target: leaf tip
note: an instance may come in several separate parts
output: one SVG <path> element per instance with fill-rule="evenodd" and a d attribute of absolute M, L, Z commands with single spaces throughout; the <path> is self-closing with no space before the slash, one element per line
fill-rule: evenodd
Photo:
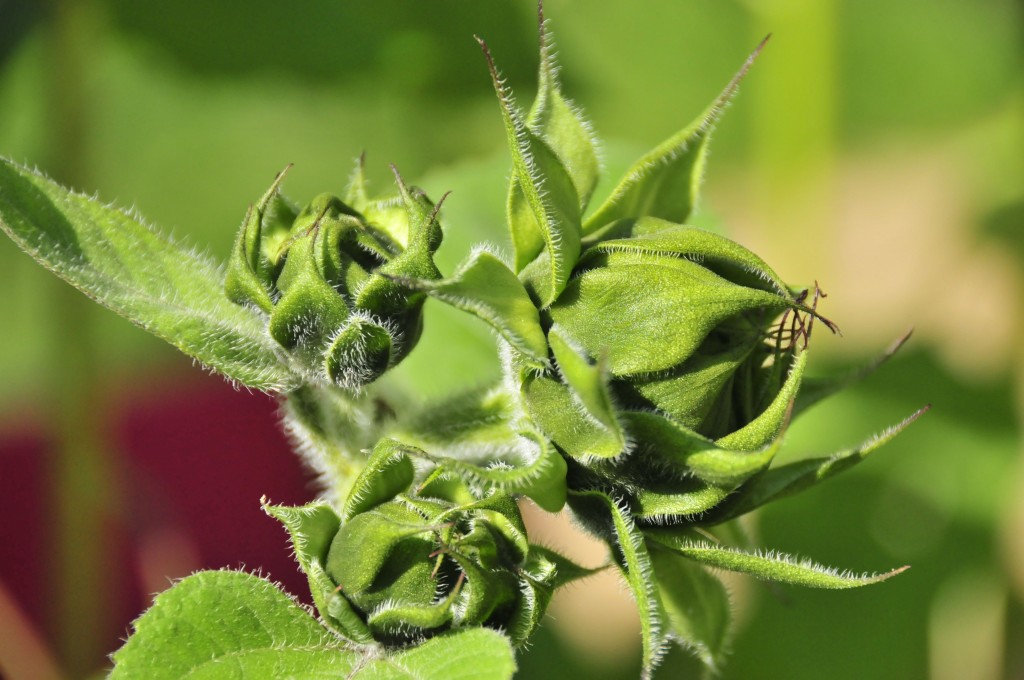
<path fill-rule="evenodd" d="M 911 326 L 893 343 L 891 347 L 891 351 L 894 352 L 909 340 L 913 334 L 916 329 L 912 326 Z"/>
<path fill-rule="evenodd" d="M 903 565 L 903 566 L 895 568 L 889 571 L 876 575 L 868 580 L 866 583 L 873 584 L 881 583 L 890 579 L 907 571 L 911 568 L 911 565 Z"/>
<path fill-rule="evenodd" d="M 900 424 L 900 429 L 910 425 L 923 415 L 929 411 L 932 407 L 932 403 L 928 403 L 909 416 Z"/>
<path fill-rule="evenodd" d="M 772 36 L 770 32 L 761 41 L 749 55 L 740 68 L 717 99 L 713 108 L 720 109 L 726 105 L 732 98 L 735 94 L 741 81 L 743 80 L 766 45 Z"/>

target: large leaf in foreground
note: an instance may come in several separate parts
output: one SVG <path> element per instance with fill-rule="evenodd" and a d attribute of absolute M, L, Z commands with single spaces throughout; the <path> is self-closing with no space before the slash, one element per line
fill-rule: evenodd
<path fill-rule="evenodd" d="M 378 649 L 371 661 L 360 648 L 346 646 L 272 583 L 251 574 L 228 571 L 209 571 L 192 575 L 158 597 L 153 606 L 135 624 L 135 633 L 114 656 L 113 680 L 132 678 L 159 680 L 166 678 L 348 678 L 352 680 L 454 680 L 480 678 L 497 680 L 511 677 L 516 667 L 508 640 L 493 630 L 473 629 L 436 638 L 397 654 L 381 656 Z"/>
<path fill-rule="evenodd" d="M 204 364 L 245 385 L 267 391 L 281 391 L 292 384 L 293 376 L 275 355 L 273 342 L 265 332 L 265 323 L 257 312 L 231 303 L 222 291 L 222 271 L 205 257 L 156 233 L 130 214 L 64 188 L 40 174 L 0 158 L 0 227 L 22 248 L 50 270 L 92 298 L 167 341 Z"/>
<path fill-rule="evenodd" d="M 111 678 L 146 678 L 150 680 L 188 676 L 194 678 L 317 676 L 345 676 L 360 662 L 358 653 L 343 648 L 341 642 L 290 598 L 271 583 L 254 575 L 228 571 L 209 571 L 192 575 L 157 597 L 153 606 L 134 625 L 135 632 L 114 656 L 115 666 Z"/>

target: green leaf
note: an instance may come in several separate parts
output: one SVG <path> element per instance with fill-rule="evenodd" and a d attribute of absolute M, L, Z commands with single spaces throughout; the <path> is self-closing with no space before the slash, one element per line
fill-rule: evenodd
<path fill-rule="evenodd" d="M 752 310 L 781 311 L 790 304 L 778 295 L 734 284 L 688 260 L 643 255 L 635 257 L 631 255 L 606 255 L 615 258 L 608 266 L 587 270 L 573 278 L 550 312 L 555 323 L 559 324 L 570 338 L 594 357 L 607 350 L 610 371 L 616 376 L 651 373 L 674 368 L 691 356 L 712 329 L 729 317 Z"/>
<path fill-rule="evenodd" d="M 519 279 L 497 256 L 483 249 L 477 249 L 451 278 L 440 281 L 408 281 L 410 285 L 426 291 L 430 296 L 476 316 L 490 325 L 517 350 L 525 355 L 533 366 L 541 369 L 548 366 L 547 345 L 537 309 Z"/>
<path fill-rule="evenodd" d="M 672 638 L 696 656 L 713 672 L 719 671 L 725 655 L 731 617 L 731 607 L 728 595 L 722 582 L 699 565 L 669 551 L 652 548 L 650 552 L 655 578 L 663 608 L 663 618 Z"/>
<path fill-rule="evenodd" d="M 231 379 L 264 391 L 285 391 L 296 384 L 296 376 L 278 359 L 276 345 L 267 335 L 265 318 L 257 310 L 232 304 L 223 291 L 223 272 L 206 258 L 158 234 L 130 214 L 65 189 L 40 174 L 0 158 L 0 227 L 22 248 L 50 270 L 92 298 Z"/>
<path fill-rule="evenodd" d="M 513 643 L 517 646 L 528 641 L 530 634 L 540 626 L 555 590 L 567 584 L 590 576 L 604 568 L 588 569 L 553 551 L 538 545 L 531 545 L 525 562 L 519 570 L 519 588 L 521 595 L 515 600 L 515 609 L 508 619 L 507 632 Z"/>
<path fill-rule="evenodd" d="M 491 546 L 500 545 L 502 551 L 506 551 L 505 558 L 517 564 L 525 560 L 530 550 L 526 528 L 514 496 L 502 493 L 495 493 L 488 497 L 464 508 L 474 525 L 474 530 L 483 530 L 476 540 L 464 538 L 460 545 Z M 493 558 L 483 558 L 478 553 L 477 558 L 485 568 L 497 568 L 501 559 L 495 553 Z"/>
<path fill-rule="evenodd" d="M 269 505 L 264 497 L 262 501 L 264 511 L 284 525 L 289 534 L 295 557 L 308 580 L 312 597 L 318 611 L 326 624 L 345 638 L 364 644 L 372 643 L 373 639 L 369 630 L 343 597 L 335 597 L 336 585 L 326 571 L 326 563 L 330 547 L 341 525 L 339 516 L 327 503 L 319 502 L 297 507 Z"/>
<path fill-rule="evenodd" d="M 911 337 L 912 329 L 891 344 L 886 350 L 866 364 L 843 375 L 825 378 L 806 378 L 794 404 L 793 418 L 805 411 L 820 401 L 853 385 L 860 382 L 873 373 L 883 364 L 887 362 Z"/>
<path fill-rule="evenodd" d="M 537 96 L 527 117 L 526 123 L 530 130 L 543 139 L 562 163 L 574 185 L 581 210 L 585 208 L 598 181 L 600 168 L 595 139 L 590 125 L 584 118 L 579 108 L 562 94 L 551 35 L 547 29 L 542 3 L 538 3 L 540 59 Z"/>
<path fill-rule="evenodd" d="M 256 205 L 250 207 L 236 240 L 234 247 L 227 263 L 224 288 L 229 299 L 237 304 L 252 304 L 268 314 L 273 310 L 274 287 L 270 274 L 271 264 L 264 255 L 264 242 L 279 234 L 286 237 L 292 223 L 285 224 L 277 223 L 272 218 L 280 216 L 277 212 L 271 210 L 271 206 L 280 203 L 279 188 L 290 165 L 277 175 L 271 186 Z"/>
<path fill-rule="evenodd" d="M 433 534 L 435 527 L 427 523 L 417 511 L 395 501 L 358 515 L 343 524 L 333 541 L 325 563 L 325 571 L 356 607 L 365 612 L 372 611 L 389 599 L 410 604 L 424 604 L 432 601 L 436 586 L 432 578 L 429 555 L 433 549 Z"/>
<path fill-rule="evenodd" d="M 706 518 L 711 523 L 718 523 L 747 513 L 767 503 L 799 492 L 850 468 L 864 459 L 871 453 L 892 439 L 927 411 L 931 406 L 925 406 L 899 423 L 872 437 L 856 447 L 838 452 L 830 456 L 803 460 L 767 470 L 749 481 L 731 498 L 730 502 Z"/>
<path fill-rule="evenodd" d="M 367 614 L 367 624 L 375 631 L 397 635 L 411 631 L 420 631 L 427 632 L 439 630 L 450 625 L 453 618 L 453 604 L 459 593 L 455 589 L 448 597 L 437 602 L 426 604 L 406 603 L 394 600 L 386 601 Z"/>
<path fill-rule="evenodd" d="M 432 638 L 403 652 L 371 663 L 351 680 L 507 680 L 513 677 L 516 667 L 513 652 L 507 638 L 496 631 L 484 628 L 468 628 Z"/>
<path fill-rule="evenodd" d="M 672 371 L 645 376 L 633 376 L 627 381 L 619 381 L 615 386 L 616 392 L 630 402 L 631 407 L 659 410 L 690 430 L 698 430 L 715 407 L 719 395 L 731 384 L 738 369 L 762 340 L 755 335 L 748 341 L 726 349 L 707 353 L 703 347 Z"/>
<path fill-rule="evenodd" d="M 647 531 L 648 537 L 685 557 L 710 567 L 749 574 L 763 580 L 824 589 L 847 589 L 881 582 L 906 570 L 906 566 L 884 573 L 859 575 L 822 566 L 808 560 L 798 560 L 791 556 L 778 552 L 751 553 L 690 538 L 690 532 L 682 532 L 672 529 L 653 529 Z"/>
<path fill-rule="evenodd" d="M 111 676 L 113 680 L 136 678 L 151 680 L 190 678 L 344 677 L 358 666 L 360 657 L 311 617 L 308 612 L 270 582 L 250 574 L 228 571 L 206 571 L 188 577 L 157 597 L 153 605 L 134 625 L 134 632 L 122 648 L 113 655 L 115 666 Z"/>
<path fill-rule="evenodd" d="M 695 227 L 685 226 L 654 217 L 642 216 L 635 219 L 622 220 L 612 225 L 611 232 L 628 231 L 628 237 L 598 241 L 581 255 L 579 264 L 583 267 L 603 253 L 628 252 L 677 257 L 695 260 L 732 282 L 772 292 L 791 299 L 791 293 L 785 283 L 764 260 L 739 244 L 722 236 Z"/>
<path fill-rule="evenodd" d="M 661 469 L 671 465 L 679 475 L 691 474 L 705 481 L 726 487 L 737 485 L 769 466 L 778 450 L 782 439 L 776 437 L 760 450 L 754 451 L 727 449 L 669 419 L 653 413 L 639 412 L 629 412 L 622 414 L 628 429 L 637 444 L 637 451 L 632 455 L 641 456 L 650 461 L 653 469 Z"/>
<path fill-rule="evenodd" d="M 551 588 L 556 589 L 575 581 L 583 579 L 602 571 L 605 567 L 591 568 L 582 567 L 568 558 L 553 550 L 536 544 L 531 544 L 527 564 L 522 568 L 532 579 L 545 581 Z M 542 573 L 548 569 L 553 569 L 553 575 Z"/>
<path fill-rule="evenodd" d="M 365 151 L 356 158 L 354 166 L 351 172 L 344 196 L 344 202 L 351 206 L 356 210 L 362 213 L 366 208 L 370 202 L 368 191 L 368 182 L 365 171 L 366 157 Z"/>
<path fill-rule="evenodd" d="M 439 280 L 441 276 L 433 260 L 433 255 L 440 246 L 444 235 L 437 219 L 446 194 L 437 204 L 433 204 L 421 190 L 407 186 L 396 168 L 391 166 L 399 192 L 399 203 L 404 209 L 400 221 L 407 225 L 406 241 L 407 245 L 404 250 L 373 271 L 368 280 L 354 291 L 354 307 L 384 318 L 398 317 L 400 326 L 416 325 L 424 296 L 423 292 L 411 290 L 405 280 Z M 382 225 L 386 232 L 389 225 Z M 398 240 L 399 235 L 391 234 Z"/>
<path fill-rule="evenodd" d="M 752 451 L 763 450 L 779 439 L 789 419 L 793 401 L 797 394 L 807 362 L 808 352 L 803 350 L 796 356 L 783 385 L 767 408 L 742 428 L 720 438 L 716 442 L 720 447 L 742 451 Z"/>
<path fill-rule="evenodd" d="M 523 383 L 523 395 L 533 420 L 546 436 L 567 454 L 579 460 L 591 460 L 597 458 L 615 458 L 625 450 L 616 433 L 585 413 L 579 401 L 568 386 L 556 380 L 542 376 L 529 376 Z"/>
<path fill-rule="evenodd" d="M 518 646 L 527 642 L 530 635 L 540 624 L 555 590 L 571 582 L 592 575 L 605 567 L 590 569 L 584 568 L 555 552 L 538 545 L 531 545 L 526 560 L 519 572 L 519 588 L 522 595 L 516 599 L 516 610 L 508 619 L 507 631 L 514 644 Z"/>
<path fill-rule="evenodd" d="M 345 503 L 341 515 L 342 521 L 348 521 L 356 516 L 392 499 L 409 488 L 413 481 L 415 471 L 412 462 L 406 455 L 406 447 L 393 439 L 382 439 L 375 447 L 366 464 L 353 484 Z"/>
<path fill-rule="evenodd" d="M 381 654 L 378 649 L 368 654 L 344 645 L 281 590 L 268 581 L 249 574 L 227 571 L 208 571 L 192 575 L 157 597 L 153 606 L 134 625 L 135 632 L 114 656 L 113 680 L 201 678 L 343 678 L 361 680 L 507 680 L 516 670 L 513 653 L 507 638 L 492 630 L 474 628 L 443 635 L 394 654 Z"/>
<path fill-rule="evenodd" d="M 592 507 L 588 514 L 594 515 L 594 509 L 610 517 L 611 526 L 617 548 L 616 560 L 636 601 L 641 620 L 643 671 L 643 678 L 649 678 L 664 652 L 666 637 L 661 618 L 663 608 L 654 579 L 654 570 L 643 534 L 634 523 L 628 510 L 623 508 L 605 493 L 597 491 L 569 491 L 574 503 Z"/>
<path fill-rule="evenodd" d="M 399 444 L 408 455 L 432 462 L 445 470 L 453 472 L 469 482 L 493 488 L 506 493 L 521 493 L 531 498 L 542 508 L 550 512 L 558 512 L 564 506 L 566 495 L 566 463 L 555 448 L 539 433 L 525 431 L 518 438 L 512 448 L 501 447 L 495 450 L 482 449 L 483 456 L 477 462 L 464 456 L 458 457 L 429 452 L 403 444 Z"/>
<path fill-rule="evenodd" d="M 564 288 L 579 255 L 581 233 L 579 198 L 567 171 L 551 147 L 527 126 L 515 106 L 510 93 L 504 86 L 485 43 L 480 41 L 485 54 L 495 90 L 500 103 L 513 163 L 508 202 L 508 219 L 515 251 L 516 270 L 521 271 L 545 251 L 547 258 L 542 268 L 533 270 L 524 278 L 532 287 L 542 307 L 549 306 Z"/>
<path fill-rule="evenodd" d="M 581 407 L 577 409 L 593 420 L 603 435 L 596 450 L 592 448 L 588 453 L 601 457 L 615 457 L 624 451 L 627 445 L 626 436 L 617 418 L 616 411 L 608 385 L 608 379 L 605 368 L 606 361 L 602 360 L 594 364 L 566 338 L 558 326 L 553 326 L 549 332 L 549 342 L 558 365 L 559 372 Z"/>
<path fill-rule="evenodd" d="M 648 524 L 657 524 L 681 520 L 692 520 L 715 508 L 731 494 L 729 489 L 693 480 L 666 480 L 663 476 L 656 481 L 652 481 L 635 492 L 634 516 Z"/>
<path fill-rule="evenodd" d="M 583 233 L 589 234 L 618 219 L 651 216 L 677 223 L 685 222 L 695 207 L 706 160 L 708 141 L 723 111 L 736 92 L 740 82 L 765 44 L 763 41 L 755 50 L 719 96 L 698 119 L 644 156 L 631 167 L 607 200 L 584 222 Z"/>
<path fill-rule="evenodd" d="M 341 267 L 335 259 L 341 256 L 341 242 L 346 232 L 354 228 L 347 221 L 356 219 L 344 213 L 347 208 L 337 198 L 327 194 L 320 194 L 305 208 L 293 228 L 282 270 L 275 283 L 281 294 L 270 313 L 269 334 L 283 347 L 289 350 L 301 350 L 307 354 L 310 365 L 321 371 L 321 355 L 331 338 L 348 318 L 351 312 L 350 305 L 336 288 Z"/>

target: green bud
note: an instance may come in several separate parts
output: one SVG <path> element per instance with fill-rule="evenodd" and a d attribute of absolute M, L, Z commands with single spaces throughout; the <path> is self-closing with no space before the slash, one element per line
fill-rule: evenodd
<path fill-rule="evenodd" d="M 404 280 L 431 281 L 441 277 L 432 260 L 443 236 L 437 219 L 438 208 L 420 191 L 407 187 L 396 172 L 399 194 L 389 199 L 367 199 L 361 163 L 346 195 L 350 203 L 330 194 L 320 194 L 299 212 L 279 194 L 282 172 L 262 199 L 248 211 L 229 261 L 225 284 L 226 295 L 235 303 L 258 308 L 267 314 L 268 332 L 291 363 L 313 384 L 331 383 L 355 391 L 372 382 L 403 359 L 415 345 L 422 331 L 423 291 L 410 287 Z"/>
<path fill-rule="evenodd" d="M 566 458 L 568 492 L 600 492 L 623 501 L 638 524 L 708 522 L 736 515 L 719 507 L 727 498 L 731 507 L 748 507 L 736 501 L 770 467 L 794 407 L 806 363 L 806 350 L 815 322 L 836 332 L 836 327 L 817 313 L 818 293 L 791 288 L 766 262 L 734 241 L 685 224 L 695 207 L 711 134 L 763 42 L 709 107 L 692 123 L 640 158 L 593 211 L 587 207 L 597 181 L 596 148 L 588 123 L 561 91 L 547 31 L 541 28 L 540 92 L 528 114 L 521 113 L 503 82 L 485 45 L 484 50 L 506 129 L 512 161 L 507 214 L 515 255 L 511 268 L 494 257 L 472 257 L 450 280 L 417 283 L 427 294 L 487 321 L 506 341 L 506 385 L 521 412 Z"/>
<path fill-rule="evenodd" d="M 811 327 L 813 310 L 803 306 L 759 257 L 725 238 L 695 228 L 676 225 L 655 218 L 647 217 L 612 225 L 623 237 L 599 242 L 586 251 L 564 293 L 551 305 L 550 316 L 561 337 L 594 360 L 603 352 L 608 356 L 609 387 L 613 401 L 625 410 L 655 410 L 714 440 L 745 426 L 768 407 L 783 385 L 797 348 L 805 343 Z M 793 328 L 779 326 L 781 318 L 792 320 Z"/>
<path fill-rule="evenodd" d="M 401 645 L 455 628 L 480 624 L 509 632 L 515 645 L 524 642 L 538 624 L 553 591 L 559 585 L 589 573 L 552 552 L 530 544 L 515 498 L 505 492 L 479 492 L 440 467 L 427 468 L 425 478 L 414 488 L 414 467 L 406 452 L 414 450 L 391 440 L 382 440 L 374 450 L 364 470 L 355 481 L 328 549 L 321 558 L 325 575 L 334 585 L 325 599 L 337 612 L 354 612 L 375 640 L 390 645 Z M 342 633 L 355 637 L 349 629 L 361 630 L 350 625 Z"/>

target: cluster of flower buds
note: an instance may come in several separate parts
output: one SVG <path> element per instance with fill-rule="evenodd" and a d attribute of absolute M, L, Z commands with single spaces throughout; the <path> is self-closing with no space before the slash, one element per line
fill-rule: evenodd
<path fill-rule="evenodd" d="M 457 475 L 427 463 L 419 476 L 411 458 L 417 450 L 385 438 L 377 445 L 339 513 L 323 502 L 300 508 L 268 506 L 267 511 L 286 525 L 293 537 L 297 556 L 307 575 L 322 618 L 346 639 L 367 644 L 404 645 L 450 630 L 470 626 L 486 626 L 504 631 L 516 645 L 524 643 L 539 623 L 556 587 L 590 572 L 552 551 L 530 543 L 514 496 L 496 491 L 475 492 Z"/>
<path fill-rule="evenodd" d="M 842 386 L 843 381 L 821 382 L 798 401 L 814 320 L 836 333 L 837 327 L 816 312 L 821 292 L 789 287 L 761 258 L 729 239 L 686 224 L 695 205 L 711 132 L 761 46 L 713 103 L 696 121 L 635 162 L 602 205 L 586 214 L 600 169 L 590 127 L 561 91 L 542 18 L 540 84 L 536 101 L 525 116 L 516 106 L 482 41 L 503 116 L 513 160 L 506 212 L 516 256 L 511 267 L 486 250 L 478 250 L 450 279 L 406 282 L 489 323 L 504 340 L 507 420 L 538 432 L 563 456 L 567 502 L 583 525 L 607 541 L 638 602 L 643 623 L 645 669 L 651 671 L 668 639 L 677 638 L 713 667 L 724 646 L 724 628 L 710 625 L 728 617 L 728 598 L 707 567 L 751 573 L 762 578 L 823 588 L 848 588 L 882 580 L 897 572 L 859 576 L 752 550 L 726 522 L 765 503 L 806 488 L 852 465 L 915 419 L 919 412 L 884 434 L 840 454 L 773 467 L 788 420 L 813 401 Z M 491 422 L 480 416 L 482 439 L 491 436 Z"/>
<path fill-rule="evenodd" d="M 451 277 L 392 270 L 381 278 L 411 300 L 418 291 L 479 317 L 502 338 L 505 376 L 501 386 L 451 399 L 403 422 L 399 443 L 383 439 L 354 488 L 330 542 L 321 544 L 325 587 L 332 588 L 333 616 L 343 611 L 367 639 L 399 644 L 453 627 L 480 624 L 506 629 L 517 644 L 525 640 L 554 587 L 581 572 L 578 567 L 528 543 L 513 496 L 526 495 L 551 512 L 567 503 L 583 526 L 605 540 L 636 598 L 642 619 L 645 670 L 651 671 L 669 639 L 680 640 L 713 668 L 724 650 L 729 598 L 710 568 L 744 572 L 766 579 L 821 588 L 850 588 L 883 580 L 896 573 L 856 575 L 752 549 L 730 520 L 844 470 L 912 422 L 920 412 L 866 443 L 835 455 L 773 466 L 789 420 L 812 403 L 843 386 L 846 380 L 819 381 L 801 394 L 808 345 L 815 322 L 838 332 L 817 310 L 821 290 L 792 288 L 761 258 L 728 238 L 686 224 L 694 209 L 711 133 L 757 51 L 699 119 L 638 160 L 596 209 L 587 211 L 600 169 L 590 127 L 560 90 L 549 40 L 541 20 L 540 92 L 527 115 L 518 110 L 482 42 L 504 118 L 513 164 L 506 208 L 515 258 L 510 265 L 487 249 L 477 249 Z M 413 493 L 413 457 L 434 468 Z M 305 216 L 317 221 L 324 210 L 313 207 Z M 277 312 L 266 300 L 273 334 Z M 343 220 L 365 226 L 355 211 Z"/>
<path fill-rule="evenodd" d="M 486 252 L 478 252 L 451 279 L 410 283 L 489 322 L 508 345 L 507 383 L 515 393 L 521 416 L 540 430 L 567 458 L 569 490 L 602 489 L 628 502 L 635 518 L 653 523 L 677 522 L 703 516 L 772 463 L 801 381 L 806 347 L 817 312 L 806 292 L 796 293 L 761 259 L 730 239 L 685 224 L 694 206 L 710 133 L 750 62 L 696 122 L 636 162 L 603 204 L 583 218 L 597 178 L 597 157 L 589 127 L 560 91 L 546 33 L 542 32 L 540 92 L 527 117 L 518 112 L 487 54 L 512 148 L 513 166 L 508 202 L 508 219 L 516 254 L 513 270 Z"/>
<path fill-rule="evenodd" d="M 515 255 L 510 265 L 488 249 L 477 249 L 449 278 L 442 277 L 433 260 L 442 238 L 437 205 L 396 175 L 397 195 L 379 200 L 368 197 L 361 160 L 345 196 L 319 195 L 301 210 L 279 194 L 283 172 L 244 219 L 221 284 L 220 269 L 156 236 L 128 215 L 96 204 L 7 161 L 0 162 L 0 227 L 31 254 L 97 299 L 241 384 L 281 394 L 290 431 L 331 486 L 333 499 L 301 507 L 265 506 L 288 530 L 323 624 L 378 659 L 425 638 L 478 625 L 500 630 L 520 646 L 537 627 L 555 588 L 590 572 L 528 540 L 517 502 L 522 495 L 551 513 L 568 504 L 584 527 L 605 541 L 638 603 L 647 676 L 669 640 L 676 639 L 714 668 L 725 648 L 729 601 L 713 570 L 732 570 L 771 580 L 822 588 L 849 588 L 883 580 L 900 571 L 860 576 L 752 549 L 732 520 L 766 503 L 799 491 L 850 467 L 913 421 L 923 410 L 863 444 L 837 454 L 779 465 L 775 461 L 788 421 L 808 406 L 860 376 L 811 383 L 803 377 L 814 322 L 838 330 L 817 312 L 820 290 L 789 287 L 761 258 L 731 240 L 687 224 L 694 209 L 711 133 L 757 51 L 701 117 L 638 160 L 596 209 L 588 210 L 600 170 L 595 140 L 579 109 L 563 95 L 545 22 L 540 16 L 540 89 L 529 112 L 520 112 L 483 43 L 513 159 L 506 211 Z M 431 296 L 486 321 L 501 338 L 504 380 L 411 413 L 363 389 L 408 355 L 421 336 L 424 299 Z M 353 666 L 349 676 L 377 676 L 372 666 Z M 149 645 L 145 624 L 132 644 Z"/>
<path fill-rule="evenodd" d="M 282 359 L 311 384 L 333 384 L 348 390 L 359 390 L 399 362 L 415 346 L 422 329 L 423 293 L 403 285 L 402 278 L 431 280 L 441 277 L 432 259 L 443 238 L 437 217 L 438 209 L 421 191 L 406 186 L 396 171 L 398 196 L 371 201 L 366 194 L 361 161 L 344 201 L 336 196 L 321 193 L 300 211 L 279 194 L 283 171 L 263 198 L 248 211 L 229 260 L 225 288 L 231 301 L 266 312 L 269 334 L 281 348 Z"/>

